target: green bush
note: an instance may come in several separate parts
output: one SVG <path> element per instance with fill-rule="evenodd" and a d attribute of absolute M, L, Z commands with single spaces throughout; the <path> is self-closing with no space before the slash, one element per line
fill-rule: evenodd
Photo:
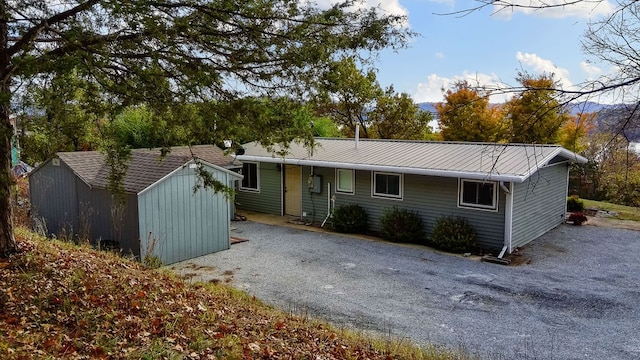
<path fill-rule="evenodd" d="M 576 195 L 571 195 L 567 200 L 567 211 L 570 212 L 583 212 L 584 210 L 584 204 L 582 200 Z"/>
<path fill-rule="evenodd" d="M 406 210 L 404 209 L 400 210 L 395 206 L 391 209 L 385 209 L 381 218 L 380 219 L 380 232 L 382 237 L 387 240 L 394 242 L 424 244 L 425 242 L 425 232 L 422 219 L 417 212 Z"/>
<path fill-rule="evenodd" d="M 477 234 L 472 225 L 468 223 L 467 219 L 460 217 L 444 217 L 436 220 L 430 239 L 430 244 L 436 248 L 455 253 L 460 253 L 471 252 L 477 245 Z"/>
<path fill-rule="evenodd" d="M 367 231 L 368 227 L 368 214 L 364 208 L 357 204 L 348 204 L 337 207 L 334 211 L 332 217 L 332 225 L 335 231 L 345 233 L 362 233 Z"/>

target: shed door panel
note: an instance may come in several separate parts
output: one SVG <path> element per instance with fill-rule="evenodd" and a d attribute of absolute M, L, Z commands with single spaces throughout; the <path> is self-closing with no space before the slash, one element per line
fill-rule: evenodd
<path fill-rule="evenodd" d="M 301 166 L 285 165 L 285 179 L 284 183 L 285 201 L 285 215 L 301 216 L 301 198 L 302 184 Z"/>

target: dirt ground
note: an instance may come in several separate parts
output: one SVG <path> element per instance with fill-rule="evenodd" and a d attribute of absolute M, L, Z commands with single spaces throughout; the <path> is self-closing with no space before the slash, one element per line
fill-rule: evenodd
<path fill-rule="evenodd" d="M 588 221 L 584 224 L 588 226 L 608 227 L 626 229 L 640 231 L 640 222 L 636 221 L 612 219 L 613 218 L 596 216 L 594 217 L 588 217 Z"/>

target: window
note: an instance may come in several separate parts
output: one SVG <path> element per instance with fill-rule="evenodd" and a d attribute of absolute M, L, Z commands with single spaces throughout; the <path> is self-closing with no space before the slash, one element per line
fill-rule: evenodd
<path fill-rule="evenodd" d="M 354 194 L 354 170 L 346 169 L 336 169 L 336 192 L 343 193 Z"/>
<path fill-rule="evenodd" d="M 459 189 L 459 200 L 458 205 L 461 207 L 467 207 L 481 209 L 492 210 L 497 211 L 498 208 L 497 203 L 497 186 L 495 182 L 487 182 L 468 180 L 462 180 L 461 178 Z"/>
<path fill-rule="evenodd" d="M 403 194 L 402 191 L 402 181 L 403 179 L 402 174 L 375 172 L 373 174 L 372 196 L 379 197 L 402 199 Z"/>
<path fill-rule="evenodd" d="M 240 189 L 244 190 L 253 191 L 259 191 L 259 170 L 258 163 L 244 162 L 242 169 L 242 173 L 243 177 Z"/>

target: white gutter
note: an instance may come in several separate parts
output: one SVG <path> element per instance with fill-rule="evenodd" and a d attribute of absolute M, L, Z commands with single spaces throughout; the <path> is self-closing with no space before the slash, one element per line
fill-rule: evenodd
<path fill-rule="evenodd" d="M 514 188 L 513 183 L 509 183 L 509 189 L 504 189 L 506 186 L 501 181 L 500 185 L 506 193 L 505 206 L 505 217 L 504 240 L 504 246 L 501 252 L 498 257 L 502 258 L 507 250 L 511 254 L 512 252 L 512 240 L 513 210 L 513 190 Z"/>
<path fill-rule="evenodd" d="M 521 183 L 527 179 L 528 175 L 504 175 L 447 170 L 416 168 L 382 165 L 364 164 L 346 163 L 316 160 L 300 159 L 289 159 L 278 157 L 270 157 L 246 155 L 239 155 L 237 160 L 244 161 L 275 163 L 305 166 L 312 166 L 332 168 L 338 168 L 359 170 L 389 172 L 408 174 L 457 178 L 463 178 L 476 180 L 499 181 Z"/>

